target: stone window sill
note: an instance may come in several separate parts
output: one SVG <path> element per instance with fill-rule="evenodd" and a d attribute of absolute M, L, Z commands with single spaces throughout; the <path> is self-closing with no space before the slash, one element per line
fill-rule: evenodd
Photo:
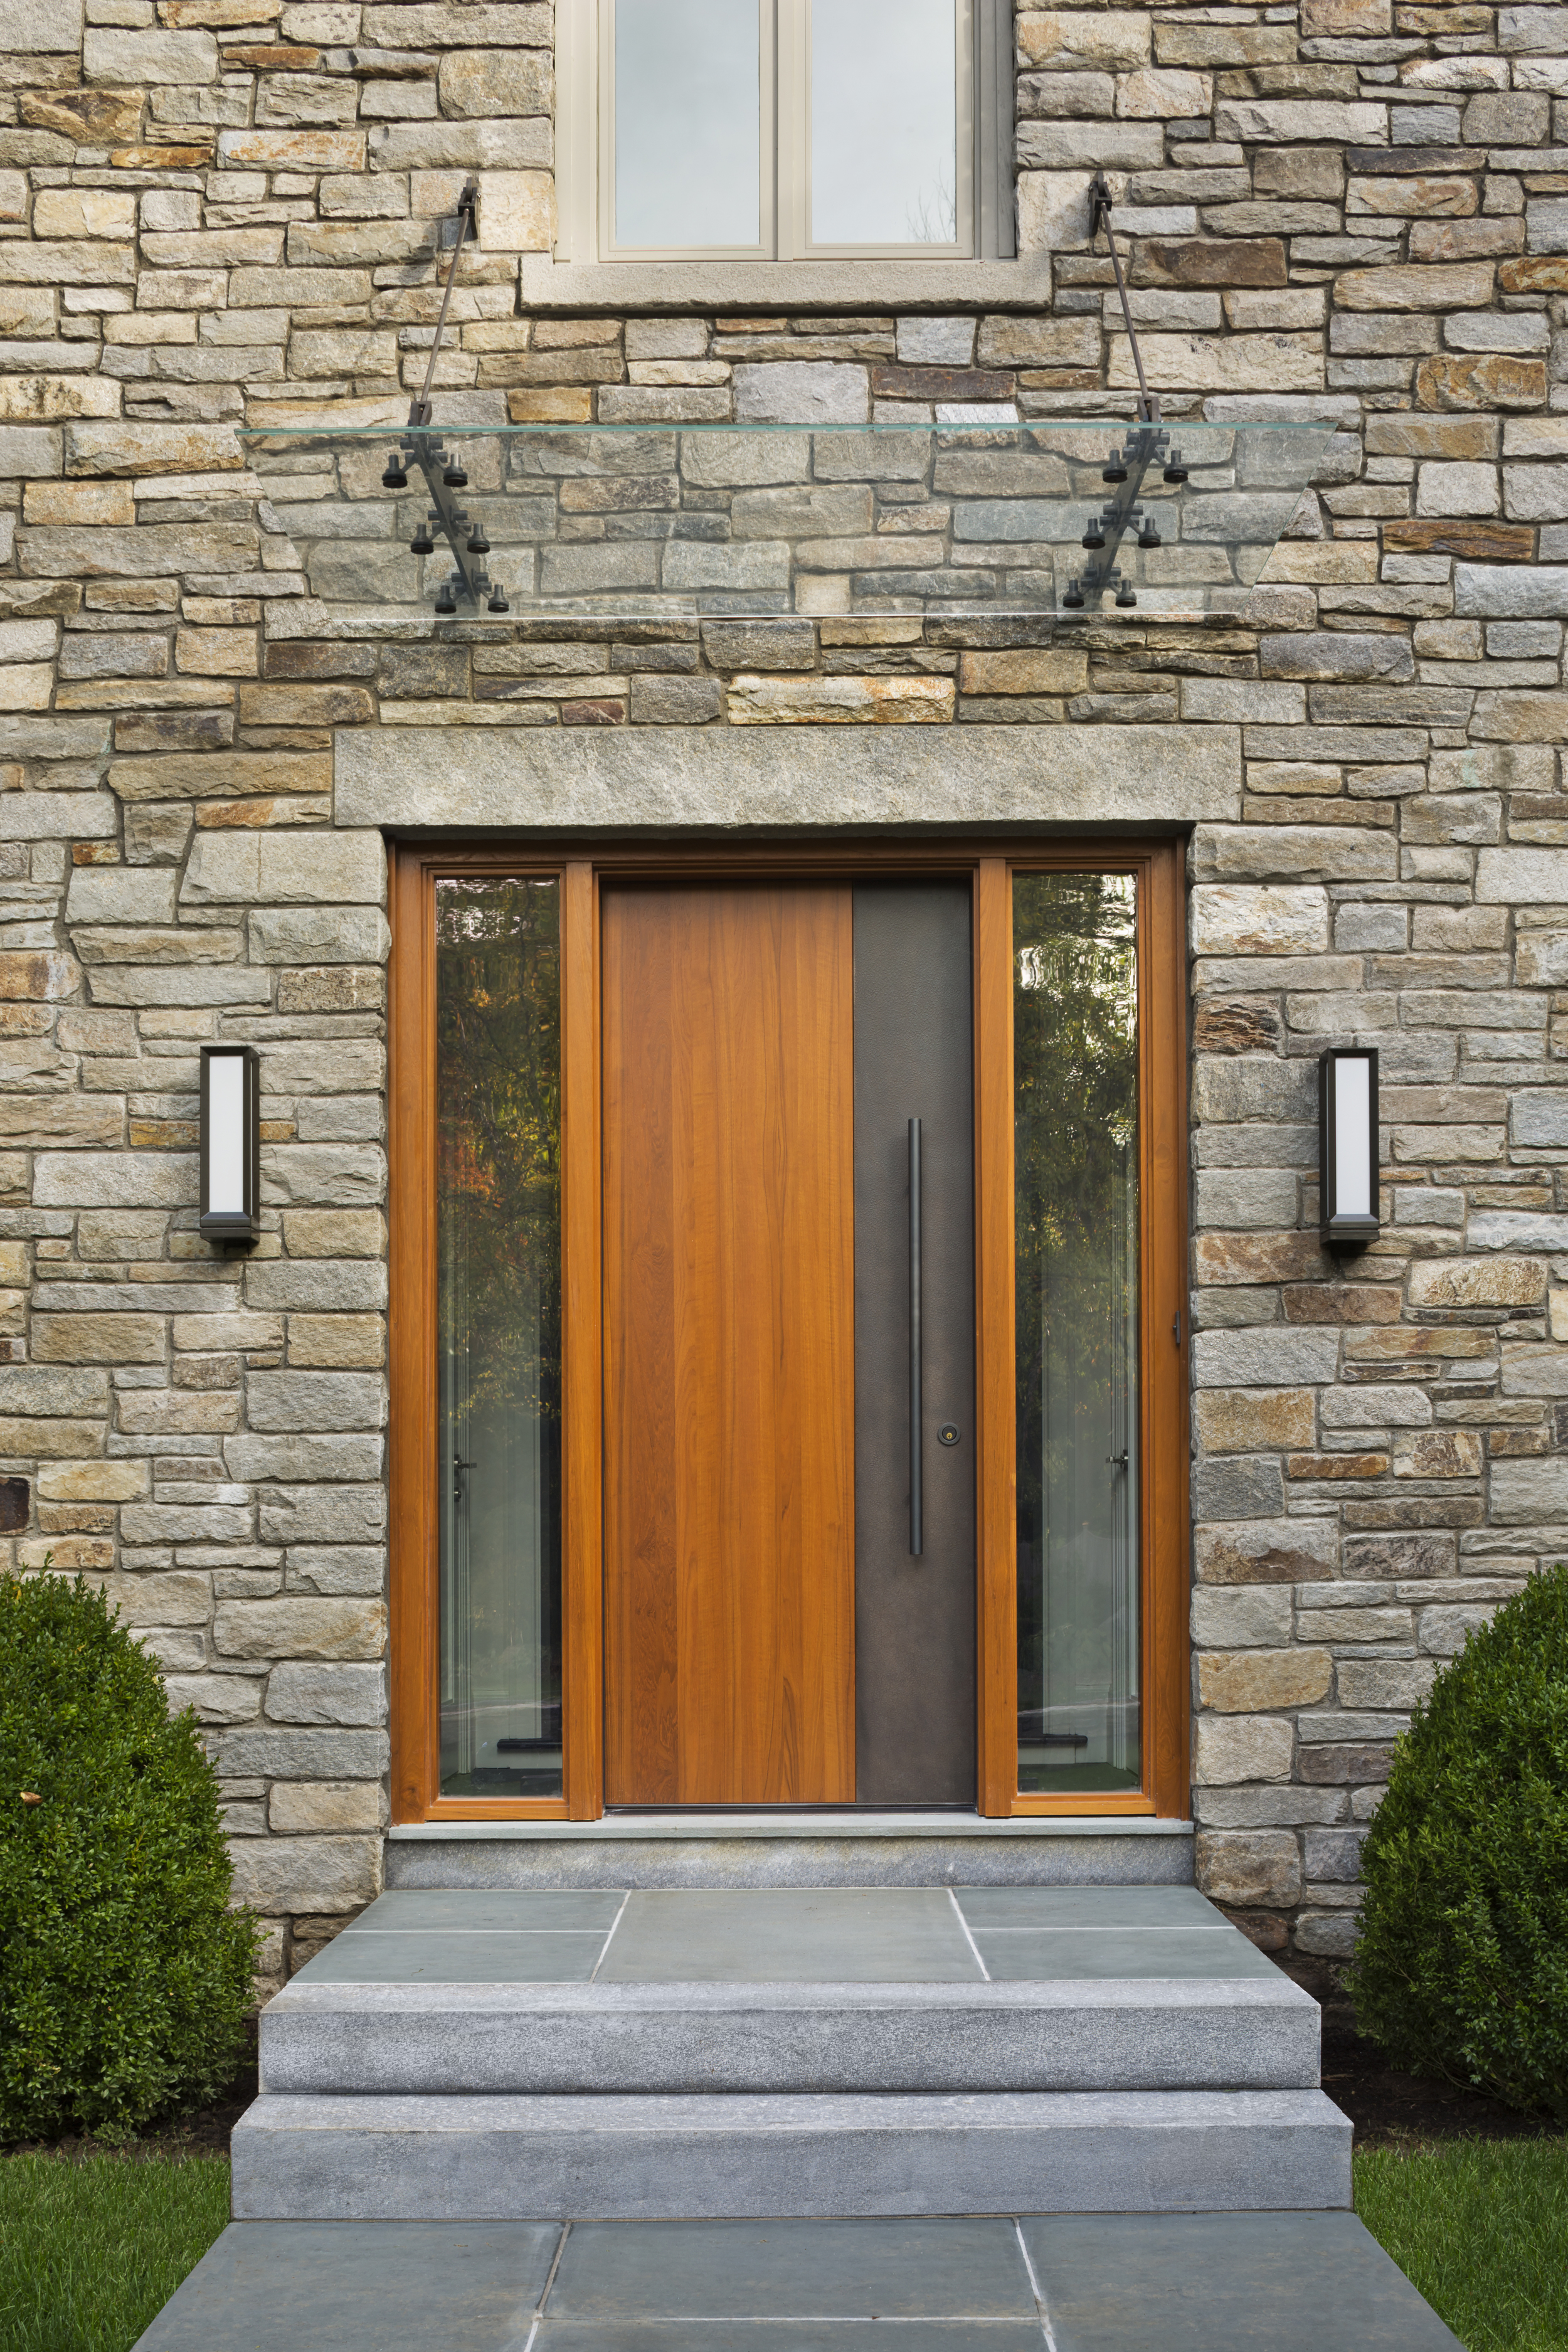
<path fill-rule="evenodd" d="M 765 312 L 801 309 L 1049 309 L 1051 287 L 1049 254 L 1004 260 L 893 261 L 868 259 L 792 262 L 737 262 L 578 263 L 525 255 L 521 262 L 521 299 L 525 310 L 616 311 L 745 310 Z"/>

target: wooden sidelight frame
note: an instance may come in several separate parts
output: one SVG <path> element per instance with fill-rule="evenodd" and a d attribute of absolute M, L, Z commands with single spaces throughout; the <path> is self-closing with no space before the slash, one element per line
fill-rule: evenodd
<path fill-rule="evenodd" d="M 676 845 L 396 845 L 393 854 L 390 1015 L 390 1446 L 392 1820 L 598 1819 L 604 1786 L 603 1343 L 600 1091 L 600 882 L 626 878 L 946 877 L 973 887 L 975 1192 L 978 1809 L 984 1815 L 1185 1816 L 1189 1791 L 1186 1025 L 1183 845 L 1170 841 L 1006 845 L 895 842 L 739 850 Z M 435 1360 L 435 882 L 437 875 L 555 877 L 560 881 L 563 1360 L 563 1796 L 531 1800 L 442 1799 L 438 1787 L 437 1432 L 430 1386 Z M 1012 1003 L 1013 873 L 1089 869 L 1134 874 L 1137 888 L 1141 1191 L 1140 1385 L 1143 1785 L 1140 1791 L 1023 1794 L 1017 1790 L 1015 1299 Z"/>

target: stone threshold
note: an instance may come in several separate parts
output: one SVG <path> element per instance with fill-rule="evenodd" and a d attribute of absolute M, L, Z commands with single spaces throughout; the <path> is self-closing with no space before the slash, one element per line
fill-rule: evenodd
<path fill-rule="evenodd" d="M 909 1839 L 914 1837 L 952 1837 L 986 1841 L 1121 1837 L 1192 1837 L 1195 1826 L 1190 1820 L 1148 1816 L 1043 1816 L 995 1818 L 942 1812 L 769 1811 L 753 1813 L 674 1812 L 658 1814 L 613 1814 L 595 1821 L 528 1820 L 480 1821 L 440 1820 L 392 1825 L 384 1833 L 390 1842 L 540 1842 L 571 1843 L 705 1839 Z"/>

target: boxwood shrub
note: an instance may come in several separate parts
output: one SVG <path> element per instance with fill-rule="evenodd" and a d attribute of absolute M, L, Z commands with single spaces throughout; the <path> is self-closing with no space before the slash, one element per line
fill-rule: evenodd
<path fill-rule="evenodd" d="M 47 1573 L 24 1579 L 0 1574 L 0 2138 L 50 2137 L 72 2128 L 124 2135 L 156 2116 L 212 2099 L 233 2080 L 243 2045 L 256 1939 L 253 1919 L 228 1907 L 231 1871 L 217 1810 L 216 1780 L 189 1712 L 171 1718 L 155 1664 L 119 1624 L 101 1591 Z"/>
<path fill-rule="evenodd" d="M 1359 2024 L 1400 2067 L 1480 2088 L 1518 2108 L 1547 2109 L 1568 2126 L 1568 1564 L 1544 1570 L 1468 1639 L 1396 1744 L 1390 1782 L 1363 1849 L 1366 1902 L 1350 1980 Z"/>

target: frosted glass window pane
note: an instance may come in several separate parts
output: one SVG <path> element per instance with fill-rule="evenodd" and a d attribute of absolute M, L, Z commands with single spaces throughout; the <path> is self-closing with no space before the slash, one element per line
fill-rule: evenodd
<path fill-rule="evenodd" d="M 551 881 L 444 878 L 437 884 L 437 1350 L 435 1370 L 439 1529 L 440 1790 L 447 1796 L 510 1799 L 557 1795 L 562 1791 L 560 1103 L 558 887 Z"/>
<path fill-rule="evenodd" d="M 616 243 L 622 247 L 756 247 L 760 239 L 761 67 L 757 0 L 616 0 L 615 17 L 615 206 Z"/>
<path fill-rule="evenodd" d="M 215 1055 L 209 1060 L 208 1207 L 211 1213 L 245 1215 L 245 1098 L 246 1066 L 242 1055 Z"/>
<path fill-rule="evenodd" d="M 1370 1187 L 1371 1151 L 1369 1134 L 1370 1105 L 1370 1066 L 1366 1059 L 1355 1058 L 1340 1060 L 1331 1065 L 1335 1086 L 1335 1210 L 1338 1216 L 1369 1216 L 1373 1212 Z"/>
<path fill-rule="evenodd" d="M 1139 1124 L 1135 881 L 1128 876 L 1069 873 L 1014 877 L 1019 1788 L 1026 1791 L 1107 1791 L 1141 1786 L 1139 1352 Z"/>
<path fill-rule="evenodd" d="M 955 0 L 824 0 L 811 10 L 811 235 L 816 244 L 951 246 L 957 227 Z"/>

